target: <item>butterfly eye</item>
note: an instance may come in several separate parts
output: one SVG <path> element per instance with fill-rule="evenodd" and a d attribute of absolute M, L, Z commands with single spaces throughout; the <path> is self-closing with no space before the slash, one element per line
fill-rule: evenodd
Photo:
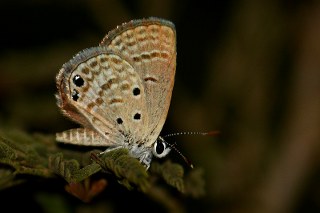
<path fill-rule="evenodd" d="M 170 147 L 168 147 L 166 143 L 162 138 L 158 138 L 156 142 L 155 144 L 154 142 L 153 153 L 156 157 L 161 158 L 167 155 L 170 151 L 171 150 Z"/>

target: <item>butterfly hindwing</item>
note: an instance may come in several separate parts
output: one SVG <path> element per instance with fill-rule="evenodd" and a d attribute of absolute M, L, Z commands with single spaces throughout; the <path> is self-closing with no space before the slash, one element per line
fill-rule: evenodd
<path fill-rule="evenodd" d="M 72 118 L 76 115 L 81 124 L 87 128 L 91 128 L 100 133 L 100 135 L 106 139 L 105 146 L 124 143 L 130 135 L 133 140 L 140 141 L 145 137 L 143 128 L 148 124 L 148 116 L 145 115 L 146 109 L 146 105 L 144 88 L 140 78 L 131 65 L 117 54 L 103 47 L 94 47 L 81 52 L 64 65 L 57 77 L 60 81 L 58 89 L 58 101 L 64 114 Z M 94 143 L 84 143 L 83 145 L 101 145 L 101 142 Z"/>

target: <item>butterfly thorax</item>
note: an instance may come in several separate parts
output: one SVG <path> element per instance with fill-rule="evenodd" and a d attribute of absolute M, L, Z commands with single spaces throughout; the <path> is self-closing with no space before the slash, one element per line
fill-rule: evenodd
<path fill-rule="evenodd" d="M 150 165 L 153 156 L 152 152 L 152 148 L 150 147 L 146 147 L 142 144 L 136 143 L 129 143 L 123 148 L 127 148 L 129 150 L 129 154 L 133 157 L 139 159 L 140 162 L 148 169 Z"/>

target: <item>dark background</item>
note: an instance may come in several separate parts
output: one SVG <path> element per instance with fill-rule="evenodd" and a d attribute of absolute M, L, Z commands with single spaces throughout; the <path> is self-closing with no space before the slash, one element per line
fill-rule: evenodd
<path fill-rule="evenodd" d="M 0 128 L 16 128 L 31 133 L 37 132 L 51 134 L 77 126 L 61 115 L 55 102 L 55 76 L 62 65 L 80 50 L 97 45 L 107 32 L 123 22 L 144 17 L 154 16 L 168 19 L 175 23 L 177 32 L 177 73 L 170 110 L 162 134 L 176 132 L 220 130 L 221 134 L 215 137 L 193 136 L 182 136 L 174 139 L 183 153 L 194 162 L 195 166 L 203 168 L 206 181 L 206 196 L 198 199 L 179 197 L 182 212 L 260 212 L 271 213 L 294 212 L 320 212 L 319 160 L 320 134 L 320 3 L 316 1 L 260 0 L 222 1 L 142 0 L 138 1 L 94 0 L 73 1 L 52 0 L 34 1 L 1 0 L 0 7 Z M 20 208 L 41 212 L 120 212 L 127 208 L 131 211 L 163 212 L 163 208 L 143 194 L 127 190 L 118 184 L 108 189 L 90 204 L 85 204 L 65 193 L 62 183 L 35 182 L 1 192 L 1 205 L 6 204 L 11 212 Z"/>

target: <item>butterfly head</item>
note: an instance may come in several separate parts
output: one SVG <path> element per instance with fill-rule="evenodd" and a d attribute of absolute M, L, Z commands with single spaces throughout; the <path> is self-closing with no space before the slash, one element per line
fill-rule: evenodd
<path fill-rule="evenodd" d="M 127 143 L 123 146 L 126 147 L 129 151 L 130 155 L 136 158 L 138 158 L 141 163 L 148 169 L 151 163 L 153 156 L 160 158 L 164 157 L 170 152 L 171 148 L 169 144 L 161 137 L 157 137 L 159 138 L 149 147 L 145 147 L 144 143 Z"/>

